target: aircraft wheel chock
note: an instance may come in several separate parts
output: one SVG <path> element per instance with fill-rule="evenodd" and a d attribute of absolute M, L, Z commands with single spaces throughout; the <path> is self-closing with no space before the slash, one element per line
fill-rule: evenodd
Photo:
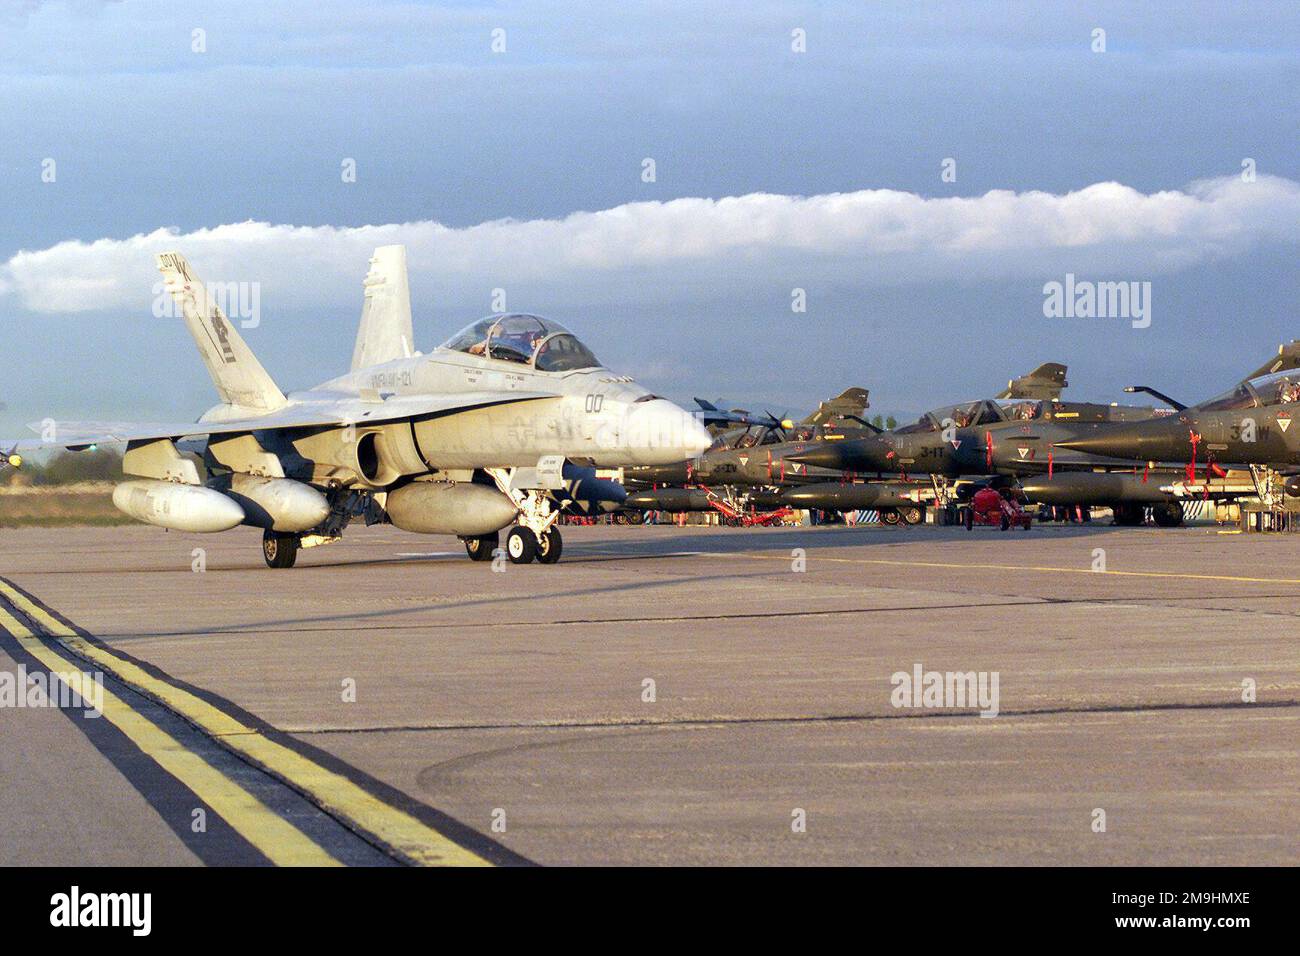
<path fill-rule="evenodd" d="M 510 532 L 507 538 L 507 552 L 510 562 L 517 564 L 526 564 L 532 562 L 538 553 L 538 543 L 537 538 L 533 531 L 523 526 L 516 526 Z"/>
<path fill-rule="evenodd" d="M 546 564 L 553 564 L 559 561 L 562 551 L 562 539 L 561 534 L 557 528 L 551 527 L 538 539 L 537 548 L 537 561 Z"/>
<path fill-rule="evenodd" d="M 494 552 L 499 546 L 499 533 L 495 532 L 487 536 L 465 537 L 463 541 L 469 558 L 473 561 L 481 562 L 491 560 Z"/>
<path fill-rule="evenodd" d="M 262 547 L 264 559 L 268 567 L 277 569 L 290 568 L 294 566 L 299 548 L 299 537 L 295 534 L 278 533 L 268 529 L 264 531 Z"/>

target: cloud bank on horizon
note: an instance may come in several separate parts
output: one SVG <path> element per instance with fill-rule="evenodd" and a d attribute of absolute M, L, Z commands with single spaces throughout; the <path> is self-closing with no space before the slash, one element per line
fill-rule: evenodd
<path fill-rule="evenodd" d="M 459 229 L 427 221 L 350 227 L 285 225 L 250 221 L 185 232 L 167 227 L 125 238 L 63 241 L 45 249 L 18 252 L 0 266 L 0 294 L 31 313 L 54 314 L 140 309 L 155 293 L 154 253 L 178 248 L 206 281 L 259 281 L 273 276 L 287 308 L 316 308 L 353 294 L 374 246 L 401 242 L 408 246 L 412 271 L 508 289 L 511 280 L 563 284 L 578 301 L 620 301 L 628 275 L 672 277 L 673 282 L 638 285 L 652 300 L 667 301 L 707 287 L 713 295 L 749 287 L 760 276 L 799 282 L 828 278 L 847 286 L 895 285 L 923 281 L 1056 276 L 1070 270 L 1136 278 L 1176 271 L 1209 260 L 1240 255 L 1254 246 L 1300 239 L 1300 182 L 1262 175 L 1253 182 L 1227 176 L 1150 194 L 1111 181 L 1064 193 L 998 190 L 973 197 L 929 198 L 905 191 L 874 189 L 802 197 L 759 193 L 715 199 L 695 198 L 637 202 L 553 219 L 497 220 Z"/>

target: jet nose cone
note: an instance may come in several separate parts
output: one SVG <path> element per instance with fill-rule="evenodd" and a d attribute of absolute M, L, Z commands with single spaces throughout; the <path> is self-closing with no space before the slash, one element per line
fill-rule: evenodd
<path fill-rule="evenodd" d="M 698 457 L 712 444 L 712 437 L 696 417 L 673 403 L 663 399 L 654 399 L 633 404 L 628 414 L 625 436 L 625 447 L 632 463 L 647 465 L 667 465 Z"/>
<path fill-rule="evenodd" d="M 811 448 L 792 457 L 792 459 L 811 466 L 842 471 L 868 471 L 883 470 L 888 466 L 885 457 L 887 450 L 882 444 L 874 439 L 858 439 L 860 440 L 823 441 Z"/>
<path fill-rule="evenodd" d="M 1144 460 L 1156 452 L 1156 446 L 1167 431 L 1163 423 L 1137 425 L 1119 425 L 1099 426 L 1092 433 L 1079 435 L 1054 443 L 1057 447 L 1083 453 L 1121 459 Z"/>
<path fill-rule="evenodd" d="M 831 469 L 842 469 L 843 456 L 841 446 L 822 442 L 797 454 L 788 456 L 790 460 L 810 466 Z"/>

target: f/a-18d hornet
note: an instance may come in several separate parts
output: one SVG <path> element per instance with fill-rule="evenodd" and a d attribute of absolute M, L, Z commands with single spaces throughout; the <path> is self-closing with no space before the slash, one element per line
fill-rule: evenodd
<path fill-rule="evenodd" d="M 352 519 L 362 516 L 367 524 L 387 522 L 407 531 L 458 535 L 472 560 L 490 560 L 502 529 L 514 523 L 504 549 L 513 563 L 558 561 L 563 543 L 555 523 L 565 502 L 624 499 L 622 487 L 596 478 L 595 467 L 669 464 L 695 457 L 712 443 L 709 434 L 693 415 L 604 366 L 579 339 L 556 322 L 525 313 L 495 315 L 476 321 L 426 355 L 414 350 L 404 247 L 378 248 L 364 283 L 364 304 L 350 372 L 305 391 L 283 394 L 178 252 L 162 253 L 155 258 L 222 400 L 193 423 L 45 422 L 40 440 L 15 441 L 5 454 L 10 464 L 20 464 L 19 451 L 44 446 L 76 449 L 109 442 L 126 442 L 123 470 L 133 478 L 116 486 L 114 505 L 133 518 L 162 527 L 197 532 L 219 532 L 243 524 L 262 528 L 264 561 L 272 568 L 292 567 L 300 547 L 336 541 Z M 202 468 L 182 451 L 191 449 L 202 454 Z"/>

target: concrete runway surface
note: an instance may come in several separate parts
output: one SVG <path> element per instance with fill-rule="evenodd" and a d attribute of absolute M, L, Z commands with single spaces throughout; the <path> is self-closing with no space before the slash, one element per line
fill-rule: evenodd
<path fill-rule="evenodd" d="M 362 863 L 476 864 L 1292 864 L 1300 844 L 1300 575 L 1295 537 L 1218 534 L 1213 528 L 1137 529 L 1096 526 L 990 529 L 567 527 L 561 564 L 493 567 L 468 561 L 456 539 L 356 528 L 338 545 L 303 552 L 295 570 L 265 569 L 255 531 L 196 536 L 142 527 L 4 531 L 0 538 L 0 672 L 80 668 L 107 675 L 103 717 L 42 707 L 0 708 L 0 862 L 7 864 Z M 982 719 L 973 707 L 894 707 L 891 674 L 922 670 L 998 673 L 998 716 Z"/>

